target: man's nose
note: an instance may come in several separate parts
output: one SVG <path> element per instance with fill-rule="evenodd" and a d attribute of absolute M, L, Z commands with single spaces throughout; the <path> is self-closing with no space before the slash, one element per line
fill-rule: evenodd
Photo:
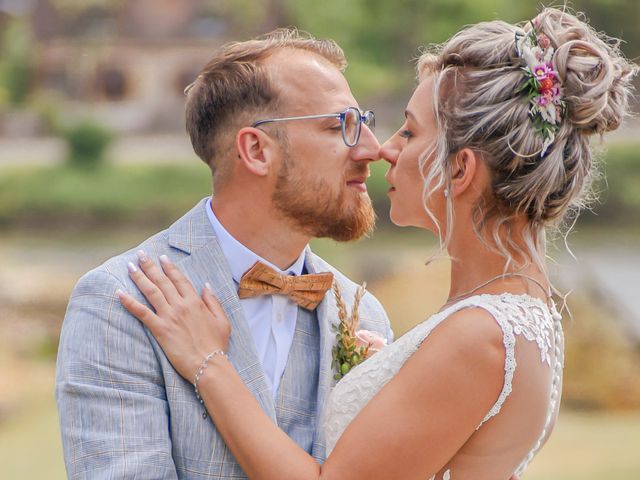
<path fill-rule="evenodd" d="M 352 147 L 351 152 L 351 158 L 356 161 L 362 161 L 371 162 L 379 160 L 378 152 L 380 148 L 380 144 L 371 129 L 367 125 L 362 125 L 362 127 L 359 140 L 356 146 Z"/>

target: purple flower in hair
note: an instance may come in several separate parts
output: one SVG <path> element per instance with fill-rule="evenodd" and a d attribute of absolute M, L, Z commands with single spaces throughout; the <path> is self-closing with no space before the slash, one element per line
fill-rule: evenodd
<path fill-rule="evenodd" d="M 521 59 L 525 80 L 521 88 L 526 95 L 530 105 L 529 112 L 535 130 L 542 137 L 543 143 L 540 153 L 541 157 L 545 156 L 548 149 L 553 143 L 566 109 L 560 75 L 553 69 L 553 61 L 554 49 L 548 36 L 539 31 L 540 25 L 536 18 L 532 23 L 532 29 L 526 33 L 516 33 L 516 53 Z"/>
<path fill-rule="evenodd" d="M 550 62 L 545 62 L 538 65 L 533 69 L 533 73 L 536 79 L 539 81 L 543 80 L 549 77 L 553 79 L 555 76 L 555 72 Z"/>

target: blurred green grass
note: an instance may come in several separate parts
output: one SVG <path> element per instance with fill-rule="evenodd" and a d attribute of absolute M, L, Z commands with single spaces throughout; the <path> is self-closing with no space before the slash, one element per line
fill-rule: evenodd
<path fill-rule="evenodd" d="M 200 199 L 211 194 L 210 172 L 204 164 L 195 161 L 187 165 L 176 164 L 155 166 L 141 165 L 111 166 L 107 165 L 93 170 L 64 167 L 53 167 L 5 168 L 0 171 L 0 226 L 7 228 L 34 227 L 46 228 L 53 225 L 75 226 L 79 229 L 113 225 L 161 225 L 173 220 L 191 208 Z"/>
<path fill-rule="evenodd" d="M 62 225 L 88 228 L 112 224 L 137 226 L 164 225 L 177 217 L 211 192 L 210 172 L 203 163 L 194 160 L 160 165 L 105 165 L 94 170 L 59 167 L 6 167 L 0 170 L 0 228 Z M 599 156 L 605 176 L 594 185 L 600 199 L 594 206 L 594 213 L 587 212 L 581 218 L 581 223 L 626 227 L 640 224 L 640 162 L 640 144 L 636 142 L 624 142 L 611 145 Z M 367 185 L 382 225 L 388 225 L 388 199 L 386 195 L 388 185 L 384 177 L 389 165 L 382 160 L 371 164 L 371 175 Z"/>

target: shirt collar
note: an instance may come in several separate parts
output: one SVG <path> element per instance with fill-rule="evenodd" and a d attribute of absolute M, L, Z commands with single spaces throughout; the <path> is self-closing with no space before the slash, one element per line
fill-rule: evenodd
<path fill-rule="evenodd" d="M 288 268 L 283 271 L 268 261 L 259 256 L 237 240 L 229 233 L 215 215 L 212 209 L 211 197 L 207 200 L 206 207 L 206 211 L 217 239 L 222 251 L 228 262 L 234 281 L 239 284 L 242 275 L 245 273 L 258 261 L 262 262 L 280 273 L 294 275 L 300 275 L 303 271 L 305 259 L 305 250 L 302 251 L 296 261 Z"/>

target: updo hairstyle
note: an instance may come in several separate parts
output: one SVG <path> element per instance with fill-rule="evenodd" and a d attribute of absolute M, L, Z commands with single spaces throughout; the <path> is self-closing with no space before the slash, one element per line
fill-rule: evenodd
<path fill-rule="evenodd" d="M 627 114 L 632 78 L 638 69 L 621 55 L 618 41 L 598 33 L 582 19 L 568 12 L 552 8 L 546 8 L 531 21 L 515 26 L 501 21 L 484 22 L 465 28 L 445 43 L 422 55 L 417 63 L 419 80 L 432 75 L 434 82 L 434 113 L 438 127 L 437 139 L 421 160 L 421 170 L 425 179 L 424 201 L 437 190 L 449 187 L 451 180 L 451 159 L 464 147 L 479 152 L 489 168 L 491 179 L 490 191 L 478 204 L 473 218 L 476 231 L 480 237 L 484 227 L 490 223 L 494 246 L 506 259 L 505 272 L 514 261 L 521 267 L 533 262 L 544 272 L 545 232 L 550 227 L 558 227 L 564 220 L 573 219 L 588 202 L 591 183 L 597 171 L 588 137 L 617 129 Z M 535 26 L 536 32 L 546 34 L 554 51 L 552 62 L 560 81 L 566 108 L 553 142 L 543 154 L 543 137 L 535 130 L 530 114 L 530 104 L 522 88 L 525 78 L 522 59 L 517 53 L 515 45 L 516 34 L 525 36 Z M 514 241 L 513 220 L 524 216 L 527 220 L 523 238 L 527 248 L 523 251 Z M 454 219 L 451 199 L 447 198 L 447 232 L 442 241 L 444 247 L 449 244 Z M 437 222 L 427 208 L 427 213 Z"/>

